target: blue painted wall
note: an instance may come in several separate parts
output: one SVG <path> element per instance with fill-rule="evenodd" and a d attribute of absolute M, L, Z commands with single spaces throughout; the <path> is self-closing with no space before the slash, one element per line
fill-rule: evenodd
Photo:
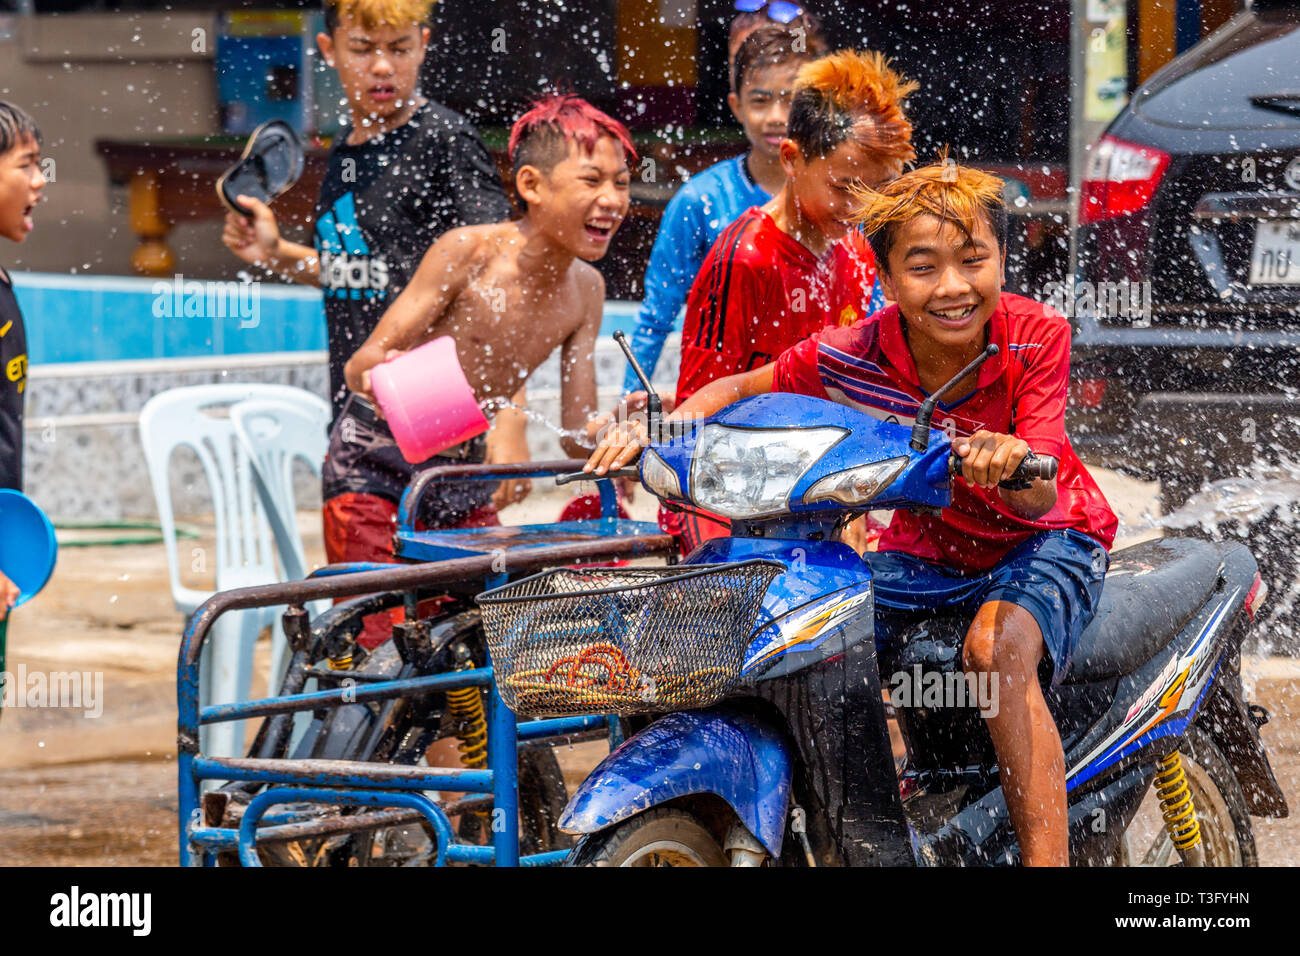
<path fill-rule="evenodd" d="M 314 289 L 266 283 L 258 284 L 255 310 L 247 297 L 217 310 L 208 295 L 217 286 L 238 293 L 238 284 L 118 277 L 13 273 L 16 294 L 25 319 L 30 364 L 205 357 L 281 352 L 324 350 L 327 346 L 321 295 Z M 633 331 L 636 303 L 607 302 L 601 335 L 611 335 L 616 330 Z"/>

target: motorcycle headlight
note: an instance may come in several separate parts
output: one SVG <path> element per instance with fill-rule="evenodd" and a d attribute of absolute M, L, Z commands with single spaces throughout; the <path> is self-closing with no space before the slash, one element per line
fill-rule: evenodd
<path fill-rule="evenodd" d="M 848 506 L 862 505 L 870 501 L 893 482 L 903 472 L 910 460 L 907 456 L 902 456 L 850 468 L 828 476 L 816 482 L 803 496 L 803 502 L 810 503 L 825 500 L 832 500 Z"/>
<path fill-rule="evenodd" d="M 652 449 L 647 448 L 642 455 L 641 479 L 644 485 L 652 492 L 660 497 L 682 498 L 679 479 L 675 471 Z"/>
<path fill-rule="evenodd" d="M 701 430 L 692 461 L 690 481 L 691 496 L 700 507 L 728 518 L 745 519 L 769 516 L 787 511 L 790 494 L 800 479 L 818 459 L 847 433 L 845 429 L 830 427 L 798 429 L 738 429 L 716 424 L 708 424 Z"/>

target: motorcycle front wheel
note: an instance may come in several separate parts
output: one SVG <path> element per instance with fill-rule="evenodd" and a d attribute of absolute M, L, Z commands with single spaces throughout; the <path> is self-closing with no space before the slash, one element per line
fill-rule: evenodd
<path fill-rule="evenodd" d="M 565 866 L 580 867 L 726 867 L 728 863 L 723 849 L 708 828 L 690 813 L 673 807 L 657 807 L 636 815 L 614 826 L 583 837 L 565 862 Z"/>
<path fill-rule="evenodd" d="M 1199 825 L 1205 866 L 1224 867 L 1258 866 L 1258 862 L 1253 832 L 1241 787 L 1226 758 L 1205 731 L 1193 724 L 1180 746 L 1181 761 Z M 1125 832 L 1116 863 L 1122 866 L 1183 866 L 1183 859 L 1174 846 L 1163 824 L 1159 800 L 1153 784 Z"/>

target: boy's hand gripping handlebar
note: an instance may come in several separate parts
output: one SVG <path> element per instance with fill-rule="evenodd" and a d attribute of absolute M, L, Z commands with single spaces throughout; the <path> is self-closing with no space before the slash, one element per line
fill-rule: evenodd
<path fill-rule="evenodd" d="M 613 337 L 624 352 L 630 366 L 647 393 L 647 431 L 652 436 L 661 434 L 662 401 L 650 382 L 633 353 L 623 332 L 619 330 L 614 332 Z M 638 478 L 640 469 L 633 464 L 623 468 L 610 471 L 603 475 L 598 475 L 582 471 L 556 475 L 555 484 L 561 485 L 576 481 L 593 481 L 620 478 Z"/>
<path fill-rule="evenodd" d="M 1033 480 L 1053 480 L 1057 475 L 1059 464 L 1056 458 L 1048 456 L 1037 456 L 1030 452 L 1017 468 L 1010 479 L 999 482 L 999 487 L 1011 490 L 1024 490 L 1030 487 Z M 949 476 L 954 477 L 961 473 L 962 459 L 953 453 L 949 458 Z"/>

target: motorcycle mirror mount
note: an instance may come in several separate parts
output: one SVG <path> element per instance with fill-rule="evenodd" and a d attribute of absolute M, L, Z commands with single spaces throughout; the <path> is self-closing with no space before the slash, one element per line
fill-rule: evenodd
<path fill-rule="evenodd" d="M 937 403 L 945 394 L 966 377 L 980 368 L 984 362 L 998 354 L 1000 350 L 996 344 L 990 343 L 983 352 L 945 384 L 923 401 L 916 416 L 909 444 L 912 449 L 918 452 L 924 452 L 928 447 L 930 424 Z"/>
<path fill-rule="evenodd" d="M 662 415 L 662 402 L 633 353 L 623 332 L 619 330 L 614 332 L 613 337 L 625 354 L 630 366 L 647 394 L 647 423 L 650 435 L 655 435 Z"/>

